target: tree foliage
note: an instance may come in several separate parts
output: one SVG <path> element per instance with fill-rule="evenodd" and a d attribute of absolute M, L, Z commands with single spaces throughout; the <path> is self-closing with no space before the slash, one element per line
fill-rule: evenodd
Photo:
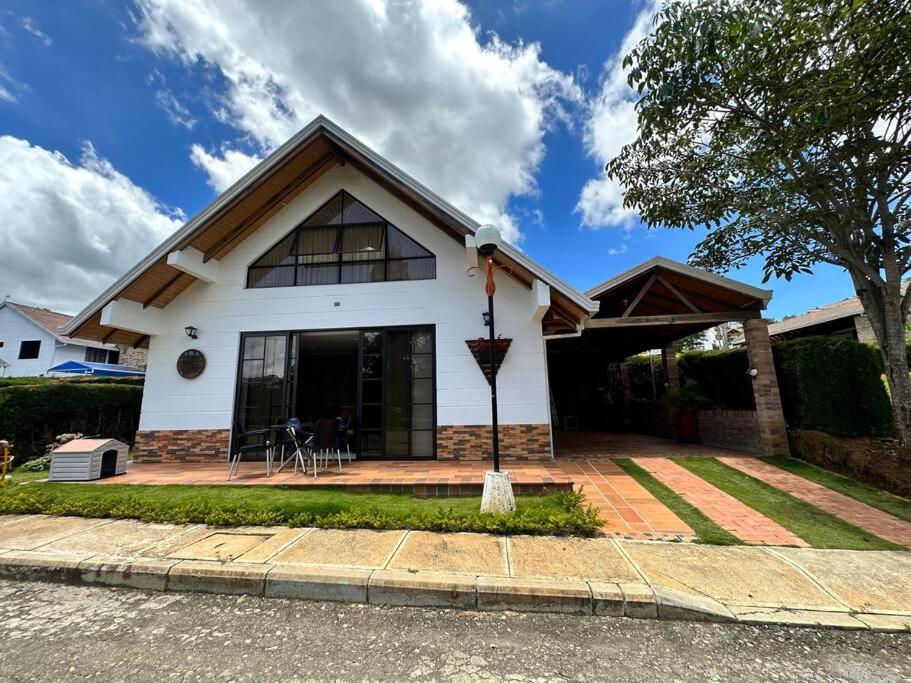
<path fill-rule="evenodd" d="M 624 60 L 630 84 L 642 95 L 637 104 L 639 136 L 606 166 L 609 174 L 625 186 L 625 204 L 636 209 L 648 225 L 687 228 L 708 225 L 709 231 L 690 259 L 694 264 L 721 272 L 744 266 L 751 258 L 762 256 L 766 279 L 810 272 L 821 261 L 847 269 L 879 341 L 902 435 L 911 437 L 911 384 L 904 355 L 904 323 L 911 305 L 911 290 L 903 293 L 901 280 L 911 267 L 911 143 L 911 8 L 907 0 L 669 0 L 657 14 L 654 29 Z"/>

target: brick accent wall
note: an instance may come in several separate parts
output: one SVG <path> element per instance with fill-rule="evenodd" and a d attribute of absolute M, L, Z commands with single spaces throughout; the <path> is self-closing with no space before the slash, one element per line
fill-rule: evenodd
<path fill-rule="evenodd" d="M 750 368 L 757 370 L 757 375 L 751 379 L 762 446 L 761 452 L 769 454 L 789 454 L 790 450 L 777 379 L 768 332 L 768 325 L 766 319 L 754 318 L 745 321 L 743 326 Z"/>
<path fill-rule="evenodd" d="M 762 450 L 762 443 L 756 411 L 734 410 L 703 410 L 698 412 L 698 427 L 700 441 L 705 444 L 749 452 L 757 452 Z"/>
<path fill-rule="evenodd" d="M 491 442 L 492 432 L 490 425 L 437 425 L 437 459 L 442 460 L 492 460 Z M 500 456 L 505 459 L 518 460 L 547 460 L 552 459 L 549 424 L 506 424 L 499 426 Z"/>
<path fill-rule="evenodd" d="M 677 391 L 680 387 L 680 376 L 678 368 L 677 354 L 672 345 L 668 345 L 662 348 L 662 361 L 668 392 Z"/>
<path fill-rule="evenodd" d="M 134 448 L 134 460 L 141 462 L 227 462 L 230 443 L 230 430 L 173 430 L 139 431 L 136 436 L 136 442 Z"/>

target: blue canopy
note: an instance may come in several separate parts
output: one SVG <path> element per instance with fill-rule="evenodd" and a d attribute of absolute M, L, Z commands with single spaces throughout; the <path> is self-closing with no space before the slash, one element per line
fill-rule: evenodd
<path fill-rule="evenodd" d="M 123 377 L 132 376 L 144 376 L 144 372 L 134 367 L 112 364 L 88 362 L 89 361 L 73 361 L 72 360 L 60 364 L 49 369 L 48 372 L 54 372 L 85 375 L 108 376 L 119 376 Z"/>

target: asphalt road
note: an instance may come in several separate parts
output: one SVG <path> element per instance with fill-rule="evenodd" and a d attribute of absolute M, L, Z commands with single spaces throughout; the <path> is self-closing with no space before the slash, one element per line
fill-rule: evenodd
<path fill-rule="evenodd" d="M 169 594 L 0 580 L 0 681 L 163 681 L 422 680 L 614 680 L 651 682 L 737 680 L 816 681 L 911 681 L 911 634 L 885 634 L 596 618 L 395 608 L 191 594 Z"/>

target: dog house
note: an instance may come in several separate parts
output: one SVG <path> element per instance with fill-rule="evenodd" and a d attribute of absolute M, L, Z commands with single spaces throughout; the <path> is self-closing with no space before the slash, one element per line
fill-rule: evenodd
<path fill-rule="evenodd" d="M 52 454 L 49 481 L 80 481 L 97 479 L 125 473 L 128 453 L 128 445 L 113 439 L 75 439 L 54 450 Z"/>

